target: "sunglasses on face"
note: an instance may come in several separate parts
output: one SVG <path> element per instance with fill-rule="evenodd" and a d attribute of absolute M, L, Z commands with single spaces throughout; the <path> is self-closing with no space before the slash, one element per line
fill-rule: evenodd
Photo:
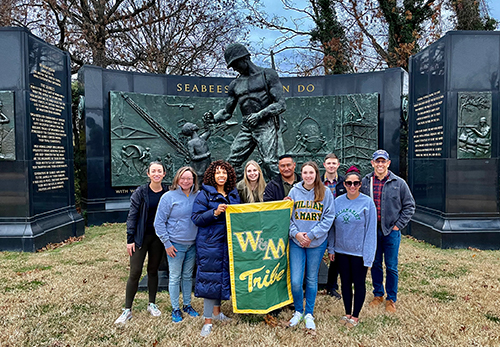
<path fill-rule="evenodd" d="M 350 187 L 350 186 L 354 185 L 352 186 L 357 187 L 361 185 L 361 181 L 345 181 L 346 186 Z"/>

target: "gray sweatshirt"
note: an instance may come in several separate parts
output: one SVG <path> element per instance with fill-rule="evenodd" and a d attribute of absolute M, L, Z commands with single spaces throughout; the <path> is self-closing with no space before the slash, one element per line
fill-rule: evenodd
<path fill-rule="evenodd" d="M 311 241 L 309 248 L 319 247 L 327 238 L 328 232 L 331 227 L 334 217 L 335 208 L 333 195 L 329 189 L 326 189 L 324 199 L 319 202 L 314 202 L 314 189 L 308 190 L 303 187 L 303 182 L 299 182 L 293 186 L 288 196 L 294 200 L 294 204 L 289 232 L 290 239 L 301 247 L 302 247 L 295 237 L 298 232 L 306 232 Z"/>
<path fill-rule="evenodd" d="M 365 267 L 371 267 L 373 263 L 375 255 L 377 243 L 377 214 L 375 205 L 372 199 L 366 195 L 360 194 L 355 200 L 349 200 L 346 193 L 335 199 L 335 222 L 328 235 L 328 254 L 338 253 L 362 257 Z"/>
<path fill-rule="evenodd" d="M 184 194 L 179 186 L 176 190 L 166 192 L 161 198 L 157 210 L 154 225 L 156 233 L 166 248 L 173 246 L 171 242 L 189 245 L 194 244 L 198 231 L 198 227 L 192 222 L 191 217 L 193 205 L 198 192 L 191 191 L 189 197 Z"/>

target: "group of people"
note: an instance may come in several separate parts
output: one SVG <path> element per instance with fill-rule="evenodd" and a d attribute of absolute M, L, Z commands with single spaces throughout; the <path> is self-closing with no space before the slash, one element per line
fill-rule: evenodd
<path fill-rule="evenodd" d="M 366 294 L 365 279 L 370 267 L 374 289 L 374 298 L 370 306 L 382 304 L 386 292 L 386 311 L 396 312 L 398 273 L 397 266 L 401 230 L 409 221 L 416 205 L 406 183 L 388 169 L 390 164 L 389 154 L 382 149 L 374 153 L 371 161 L 374 171 L 363 178 L 356 167 L 349 168 L 344 178 L 337 173 L 340 164 L 336 154 L 328 154 L 323 163 L 326 173 L 321 175 L 318 165 L 313 161 L 305 162 L 300 169 L 300 177 L 295 173 L 296 165 L 292 156 L 283 154 L 278 161 L 279 174 L 266 185 L 260 165 L 251 159 L 244 167 L 244 178 L 238 183 L 235 170 L 228 162 L 218 160 L 211 163 L 203 176 L 203 182 L 198 189 L 198 174 L 189 166 L 178 169 L 168 192 L 162 182 L 166 170 L 160 162 L 151 162 L 147 174 L 151 182 L 140 187 L 132 194 L 130 211 L 127 221 L 127 250 L 130 257 L 130 275 L 127 282 L 125 308 L 115 324 L 126 323 L 132 316 L 131 310 L 146 254 L 148 254 L 148 280 L 149 302 L 147 310 L 154 316 L 162 314 L 155 302 L 158 285 L 158 269 L 162 255 L 166 251 L 169 268 L 169 290 L 172 309 L 172 321 L 176 323 L 183 321 L 183 313 L 195 317 L 200 314 L 191 306 L 192 275 L 196 264 L 195 296 L 204 299 L 203 311 L 204 323 L 200 336 L 208 336 L 211 332 L 214 320 L 225 321 L 231 320 L 221 310 L 221 300 L 229 300 L 231 292 L 225 211 L 229 204 L 290 200 L 294 201 L 289 230 L 289 262 L 294 311 L 288 325 L 294 327 L 304 322 L 307 329 L 315 330 L 314 309 L 318 286 L 319 267 L 327 250 L 330 261 L 329 278 L 327 286 L 328 293 L 344 302 L 345 314 L 338 322 L 352 329 L 357 325 Z M 386 266 L 385 292 L 383 284 L 383 260 Z M 338 293 L 337 273 L 341 280 L 341 294 Z M 182 310 L 179 302 L 182 291 Z"/>

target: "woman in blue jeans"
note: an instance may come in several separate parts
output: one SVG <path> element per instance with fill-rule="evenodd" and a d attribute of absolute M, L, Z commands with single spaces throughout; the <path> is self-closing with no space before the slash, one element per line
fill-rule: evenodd
<path fill-rule="evenodd" d="M 169 267 L 169 290 L 172 308 L 172 321 L 176 323 L 181 322 L 183 318 L 179 303 L 181 286 L 183 295 L 183 311 L 193 317 L 200 316 L 192 307 L 191 302 L 192 279 L 196 253 L 196 248 L 195 244 L 198 228 L 191 220 L 191 213 L 194 201 L 198 193 L 197 175 L 191 167 L 182 167 L 177 171 L 169 191 L 162 196 L 157 211 L 155 221 L 155 229 L 166 250 Z"/>
<path fill-rule="evenodd" d="M 326 249 L 328 232 L 335 218 L 334 203 L 333 195 L 330 190 L 325 188 L 321 180 L 318 166 L 315 162 L 309 161 L 302 165 L 301 173 L 303 181 L 295 185 L 288 195 L 294 202 L 289 233 L 290 238 L 289 247 L 289 252 L 292 292 L 295 308 L 295 312 L 289 323 L 290 328 L 296 326 L 303 320 L 307 329 L 316 330 L 313 314 L 317 292 L 319 267 Z M 305 298 L 306 303 L 304 312 L 304 292 L 303 288 L 304 274 L 306 279 Z"/>

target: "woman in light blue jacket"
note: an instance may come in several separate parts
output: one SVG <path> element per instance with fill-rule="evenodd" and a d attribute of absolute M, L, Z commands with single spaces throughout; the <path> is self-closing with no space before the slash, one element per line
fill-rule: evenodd
<path fill-rule="evenodd" d="M 192 278 L 196 255 L 196 248 L 195 244 L 198 228 L 191 220 L 191 215 L 193 204 L 198 193 L 197 175 L 192 167 L 182 167 L 177 171 L 169 191 L 162 196 L 158 207 L 154 224 L 157 235 L 163 243 L 166 250 L 169 267 L 169 290 L 172 308 L 172 322 L 177 323 L 183 320 L 179 300 L 181 286 L 183 295 L 183 311 L 194 317 L 200 315 L 191 307 L 191 300 Z"/>

